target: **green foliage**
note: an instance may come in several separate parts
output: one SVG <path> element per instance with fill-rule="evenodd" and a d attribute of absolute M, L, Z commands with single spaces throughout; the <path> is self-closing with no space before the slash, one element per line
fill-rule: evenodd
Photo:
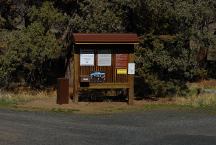
<path fill-rule="evenodd" d="M 137 48 L 136 53 L 137 74 L 143 78 L 146 85 L 151 91 L 148 95 L 160 96 L 164 96 L 168 95 L 171 96 L 176 94 L 183 95 L 187 92 L 187 88 L 185 84 L 188 81 L 194 80 L 198 78 L 206 77 L 206 71 L 201 68 L 200 69 L 198 64 L 192 55 L 189 48 L 184 46 L 184 42 L 180 37 L 176 37 L 174 40 L 164 41 L 159 38 L 149 34 L 150 35 L 145 35 L 139 47 Z"/>
<path fill-rule="evenodd" d="M 67 16 L 65 16 L 55 8 L 54 7 L 52 2 L 45 1 L 42 5 L 41 7 L 37 8 L 36 6 L 32 6 L 30 10 L 29 11 L 28 15 L 29 19 L 31 22 L 35 22 L 42 23 L 44 27 L 46 30 L 55 29 L 59 29 L 63 27 L 64 27 L 67 20 Z"/>
<path fill-rule="evenodd" d="M 136 10 L 137 20 L 137 26 L 140 32 L 142 33 L 146 33 L 153 32 L 157 34 L 175 34 L 182 33 L 189 34 L 184 37 L 187 37 L 193 33 L 195 33 L 192 31 L 200 31 L 210 23 L 214 21 L 215 17 L 215 2 L 214 0 L 210 0 L 204 1 L 200 0 L 196 1 L 192 0 L 175 0 L 177 1 L 169 0 L 144 0 L 139 3 Z"/>
<path fill-rule="evenodd" d="M 175 0 L 108 0 L 81 0 L 77 1 L 73 0 L 39 0 L 35 1 L 25 0 L 18 1 L 4 0 L 0 2 L 0 84 L 3 86 L 12 82 L 17 82 L 29 85 L 42 86 L 48 82 L 51 76 L 48 72 L 51 72 L 52 62 L 60 56 L 66 58 L 63 47 L 69 46 L 70 37 L 71 32 L 100 32 L 135 32 L 141 36 L 141 40 L 140 44 L 136 49 L 137 74 L 142 78 L 139 81 L 145 88 L 146 95 L 161 96 L 180 94 L 184 94 L 187 90 L 185 83 L 188 81 L 194 81 L 208 77 L 215 76 L 215 63 L 210 63 L 205 59 L 209 48 L 215 49 L 216 43 L 216 38 L 213 32 L 209 32 L 209 25 L 216 22 L 215 18 L 216 10 L 216 0 Z M 198 44 L 195 48 L 191 44 L 191 39 Z"/>
<path fill-rule="evenodd" d="M 206 1 L 182 0 L 173 1 L 171 0 L 146 0 L 138 2 L 136 11 L 137 25 L 138 33 L 144 36 L 140 45 L 137 49 L 137 74 L 143 78 L 143 82 L 149 90 L 149 95 L 163 96 L 175 94 L 184 94 L 186 89 L 185 83 L 188 81 L 193 81 L 206 78 L 208 73 L 209 68 L 206 68 L 207 61 L 206 60 L 206 52 L 209 47 L 215 47 L 215 37 L 212 32 L 210 33 L 208 28 L 210 24 L 215 22 L 215 6 L 215 1 L 211 0 Z M 189 44 L 191 40 L 195 40 L 199 47 L 193 47 Z M 170 40 L 170 38 L 161 39 L 160 36 L 169 36 L 172 35 Z"/>
<path fill-rule="evenodd" d="M 0 28 L 4 26 L 5 24 L 5 20 L 0 14 Z"/>
<path fill-rule="evenodd" d="M 35 22 L 26 28 L 20 31 L 16 31 L 12 32 L 11 36 L 12 36 L 8 41 L 8 48 L 1 60 L 1 71 L 3 74 L 1 75 L 3 80 L 5 80 L 5 78 L 9 78 L 5 82 L 8 83 L 14 80 L 18 81 L 22 81 L 31 83 L 33 85 L 38 85 L 34 83 L 36 83 L 43 84 L 45 80 L 46 70 L 49 68 L 44 68 L 44 63 L 50 60 L 51 59 L 57 58 L 61 53 L 60 52 L 60 47 L 54 35 L 50 33 L 49 32 L 45 33 L 45 28 L 39 23 Z M 25 79 L 23 80 L 18 80 L 20 79 Z"/>
<path fill-rule="evenodd" d="M 84 0 L 79 3 L 79 7 L 78 12 L 74 14 L 72 22 L 72 26 L 74 31 L 81 32 L 121 32 L 125 31 L 125 27 L 123 26 L 123 22 L 121 17 L 121 11 L 120 11 L 113 9 L 114 4 L 105 1 L 103 0 Z"/>
<path fill-rule="evenodd" d="M 8 44 L 3 49 L 0 60 L 0 86 L 9 86 L 13 82 L 32 86 L 36 87 L 40 87 L 47 83 L 50 70 L 52 66 L 52 61 L 59 57 L 62 53 L 62 47 L 59 43 L 57 39 L 59 35 L 55 34 L 61 34 L 64 28 L 63 28 L 68 18 L 56 9 L 54 7 L 52 2 L 44 2 L 40 7 L 32 6 L 28 11 L 26 19 L 28 18 L 27 26 L 19 30 L 0 32 L 2 42 Z M 5 35 L 7 36 L 6 38 L 2 37 Z"/>

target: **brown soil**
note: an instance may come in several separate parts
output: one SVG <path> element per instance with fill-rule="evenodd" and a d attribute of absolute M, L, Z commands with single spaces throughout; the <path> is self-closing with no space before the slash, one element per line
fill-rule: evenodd
<path fill-rule="evenodd" d="M 143 106 L 147 104 L 174 104 L 174 102 L 173 100 L 165 99 L 160 99 L 156 101 L 148 100 L 144 100 L 134 101 L 134 105 L 129 105 L 125 102 L 85 102 L 73 103 L 71 100 L 69 104 L 60 105 L 56 104 L 56 98 L 52 97 L 53 98 L 47 98 L 35 100 L 22 104 L 17 105 L 17 108 L 29 110 L 45 110 L 50 111 L 50 110 L 59 112 L 63 111 L 65 112 L 84 113 L 92 114 L 92 113 L 96 114 L 105 113 L 112 113 L 119 112 L 132 111 L 139 110 L 144 108 Z"/>

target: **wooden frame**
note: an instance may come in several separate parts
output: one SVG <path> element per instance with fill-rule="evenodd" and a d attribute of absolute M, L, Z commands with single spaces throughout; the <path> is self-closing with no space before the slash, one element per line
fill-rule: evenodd
<path fill-rule="evenodd" d="M 71 70 L 72 74 L 71 79 L 73 80 L 70 86 L 70 91 L 72 95 L 73 99 L 73 101 L 77 103 L 79 100 L 79 93 L 81 90 L 92 89 L 97 89 L 101 90 L 110 89 L 110 90 L 117 89 L 126 89 L 128 93 L 128 104 L 131 105 L 133 104 L 134 96 L 134 75 L 127 75 L 129 74 L 121 75 L 117 75 L 115 65 L 115 55 L 121 53 L 128 54 L 128 60 L 127 64 L 130 63 L 134 63 L 134 44 L 137 44 L 135 43 L 129 43 L 131 42 L 125 43 L 95 43 L 86 43 L 82 42 L 84 43 L 74 43 L 73 46 L 73 56 L 71 64 L 73 65 Z M 108 67 L 102 67 L 96 66 L 86 67 L 80 66 L 80 49 L 82 49 L 83 48 L 90 48 L 95 50 L 104 49 L 111 49 L 112 51 L 112 66 Z M 113 78 L 108 78 L 110 79 L 105 81 L 107 82 L 99 83 L 94 83 L 90 82 L 87 86 L 81 86 L 80 76 L 84 76 L 88 74 L 93 70 L 97 71 L 103 69 L 101 70 L 105 69 L 108 73 L 108 76 Z M 97 57 L 94 59 L 97 60 Z"/>

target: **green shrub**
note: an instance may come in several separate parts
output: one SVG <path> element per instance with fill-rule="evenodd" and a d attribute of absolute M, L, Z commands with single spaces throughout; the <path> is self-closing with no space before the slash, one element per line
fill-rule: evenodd
<path fill-rule="evenodd" d="M 175 39 L 167 41 L 162 40 L 158 37 L 150 34 L 143 37 L 143 38 L 140 44 L 136 49 L 136 55 L 137 73 L 142 79 L 145 85 L 149 90 L 147 95 L 150 95 L 158 97 L 170 96 L 181 95 L 185 95 L 188 93 L 188 89 L 186 85 L 186 82 L 204 78 L 206 77 L 206 70 L 200 68 L 197 62 L 194 58 L 195 58 L 188 46 L 185 46 L 185 40 L 180 37 L 175 37 Z"/>

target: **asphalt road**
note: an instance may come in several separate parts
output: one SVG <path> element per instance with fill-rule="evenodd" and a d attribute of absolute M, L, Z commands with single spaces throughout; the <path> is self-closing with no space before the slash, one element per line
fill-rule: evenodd
<path fill-rule="evenodd" d="M 0 109 L 0 145 L 216 145 L 216 115 L 210 115 L 206 113 L 190 113 L 175 111 L 154 111 L 131 113 L 125 113 L 110 115 L 81 115 L 40 112 L 19 112 Z"/>

